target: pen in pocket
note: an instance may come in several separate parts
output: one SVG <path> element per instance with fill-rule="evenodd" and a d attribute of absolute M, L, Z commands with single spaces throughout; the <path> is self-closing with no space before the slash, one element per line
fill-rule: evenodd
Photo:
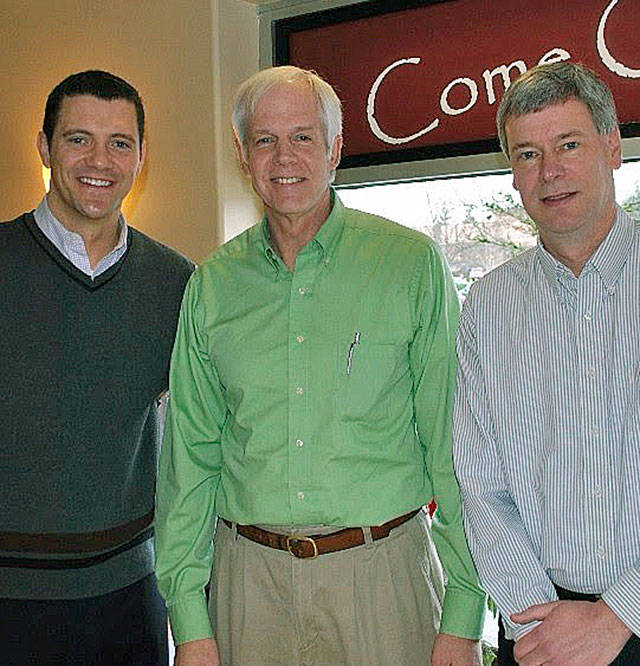
<path fill-rule="evenodd" d="M 355 333 L 354 338 L 349 347 L 347 357 L 346 372 L 347 376 L 351 374 L 351 370 L 354 350 L 356 346 L 360 344 L 360 332 L 356 330 Z"/>

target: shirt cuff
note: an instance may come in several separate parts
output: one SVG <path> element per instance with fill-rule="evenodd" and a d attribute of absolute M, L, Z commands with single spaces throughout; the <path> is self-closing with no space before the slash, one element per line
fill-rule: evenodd
<path fill-rule="evenodd" d="M 481 638 L 483 632 L 486 603 L 484 595 L 467 593 L 457 590 L 448 589 L 445 594 L 440 625 L 440 632 L 459 637 L 476 640 Z"/>
<path fill-rule="evenodd" d="M 638 608 L 638 591 L 640 588 L 640 572 L 636 566 L 625 574 L 610 588 L 601 595 L 602 599 L 624 624 L 636 635 L 640 636 L 640 612 Z"/>
<path fill-rule="evenodd" d="M 213 632 L 205 597 L 202 595 L 201 597 L 188 599 L 177 602 L 168 607 L 168 611 L 173 638 L 176 645 L 191 641 L 213 637 Z"/>
<path fill-rule="evenodd" d="M 542 623 L 538 621 L 531 622 L 524 624 L 517 624 L 505 621 L 502 617 L 502 621 L 505 628 L 505 637 L 508 639 L 516 642 L 522 638 Z"/>

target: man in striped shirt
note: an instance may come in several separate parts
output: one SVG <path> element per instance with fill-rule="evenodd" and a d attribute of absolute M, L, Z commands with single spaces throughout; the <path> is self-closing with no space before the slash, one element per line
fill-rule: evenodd
<path fill-rule="evenodd" d="M 514 82 L 505 95 L 496 116 L 501 144 L 513 170 L 513 182 L 539 231 L 538 246 L 503 265 L 474 285 L 463 311 L 458 338 L 459 369 L 454 429 L 454 458 L 462 492 L 467 536 L 483 585 L 499 606 L 502 620 L 499 663 L 526 665 L 640 664 L 640 512 L 637 495 L 640 488 L 640 321 L 640 226 L 616 206 L 612 173 L 621 163 L 621 142 L 612 94 L 594 73 L 579 65 L 565 62 L 535 67 Z"/>

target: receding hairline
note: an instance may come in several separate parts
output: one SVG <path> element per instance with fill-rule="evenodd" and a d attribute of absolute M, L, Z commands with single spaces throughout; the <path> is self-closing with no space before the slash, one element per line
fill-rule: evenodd
<path fill-rule="evenodd" d="M 261 128 L 254 125 L 254 119 L 260 106 L 268 96 L 282 90 L 295 86 L 309 93 L 309 95 L 315 109 L 316 119 L 324 130 L 324 121 L 321 103 L 313 88 L 308 80 L 299 78 L 277 82 L 262 94 L 257 99 L 247 118 L 247 123 L 245 129 L 245 133 L 250 130 L 255 132 L 259 131 L 270 132 L 268 127 Z M 309 130 L 315 127 L 307 123 L 301 123 L 293 127 L 294 131 Z"/>

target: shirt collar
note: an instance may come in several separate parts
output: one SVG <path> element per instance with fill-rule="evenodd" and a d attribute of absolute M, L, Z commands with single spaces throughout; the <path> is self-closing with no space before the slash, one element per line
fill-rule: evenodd
<path fill-rule="evenodd" d="M 606 290 L 612 293 L 622 270 L 627 260 L 632 242 L 634 221 L 618 206 L 616 212 L 616 218 L 611 229 L 605 238 L 585 264 L 582 272 L 594 271 L 599 275 Z M 544 275 L 552 288 L 557 288 L 559 279 L 571 271 L 549 253 L 538 237 L 537 252 Z"/>
<path fill-rule="evenodd" d="M 344 226 L 344 206 L 334 189 L 330 187 L 330 193 L 332 205 L 331 212 L 315 236 L 312 242 L 316 243 L 322 250 L 326 262 L 332 258 L 338 245 Z"/>
<path fill-rule="evenodd" d="M 332 205 L 330 213 L 310 243 L 316 245 L 321 251 L 326 265 L 330 262 L 339 242 L 344 225 L 344 206 L 334 189 L 330 187 L 330 193 Z M 270 242 L 270 233 L 266 214 L 257 228 L 256 235 L 258 241 L 266 258 L 276 271 L 280 271 L 284 265 L 276 250 L 272 246 Z"/>
<path fill-rule="evenodd" d="M 94 278 L 113 264 L 123 255 L 126 249 L 128 237 L 128 226 L 122 212 L 119 217 L 120 234 L 117 242 L 113 249 L 98 263 L 93 271 L 90 267 L 87 252 L 81 235 L 68 229 L 57 219 L 48 206 L 46 195 L 34 212 L 34 218 L 37 225 L 45 236 L 49 239 L 62 255 L 83 272 Z"/>

